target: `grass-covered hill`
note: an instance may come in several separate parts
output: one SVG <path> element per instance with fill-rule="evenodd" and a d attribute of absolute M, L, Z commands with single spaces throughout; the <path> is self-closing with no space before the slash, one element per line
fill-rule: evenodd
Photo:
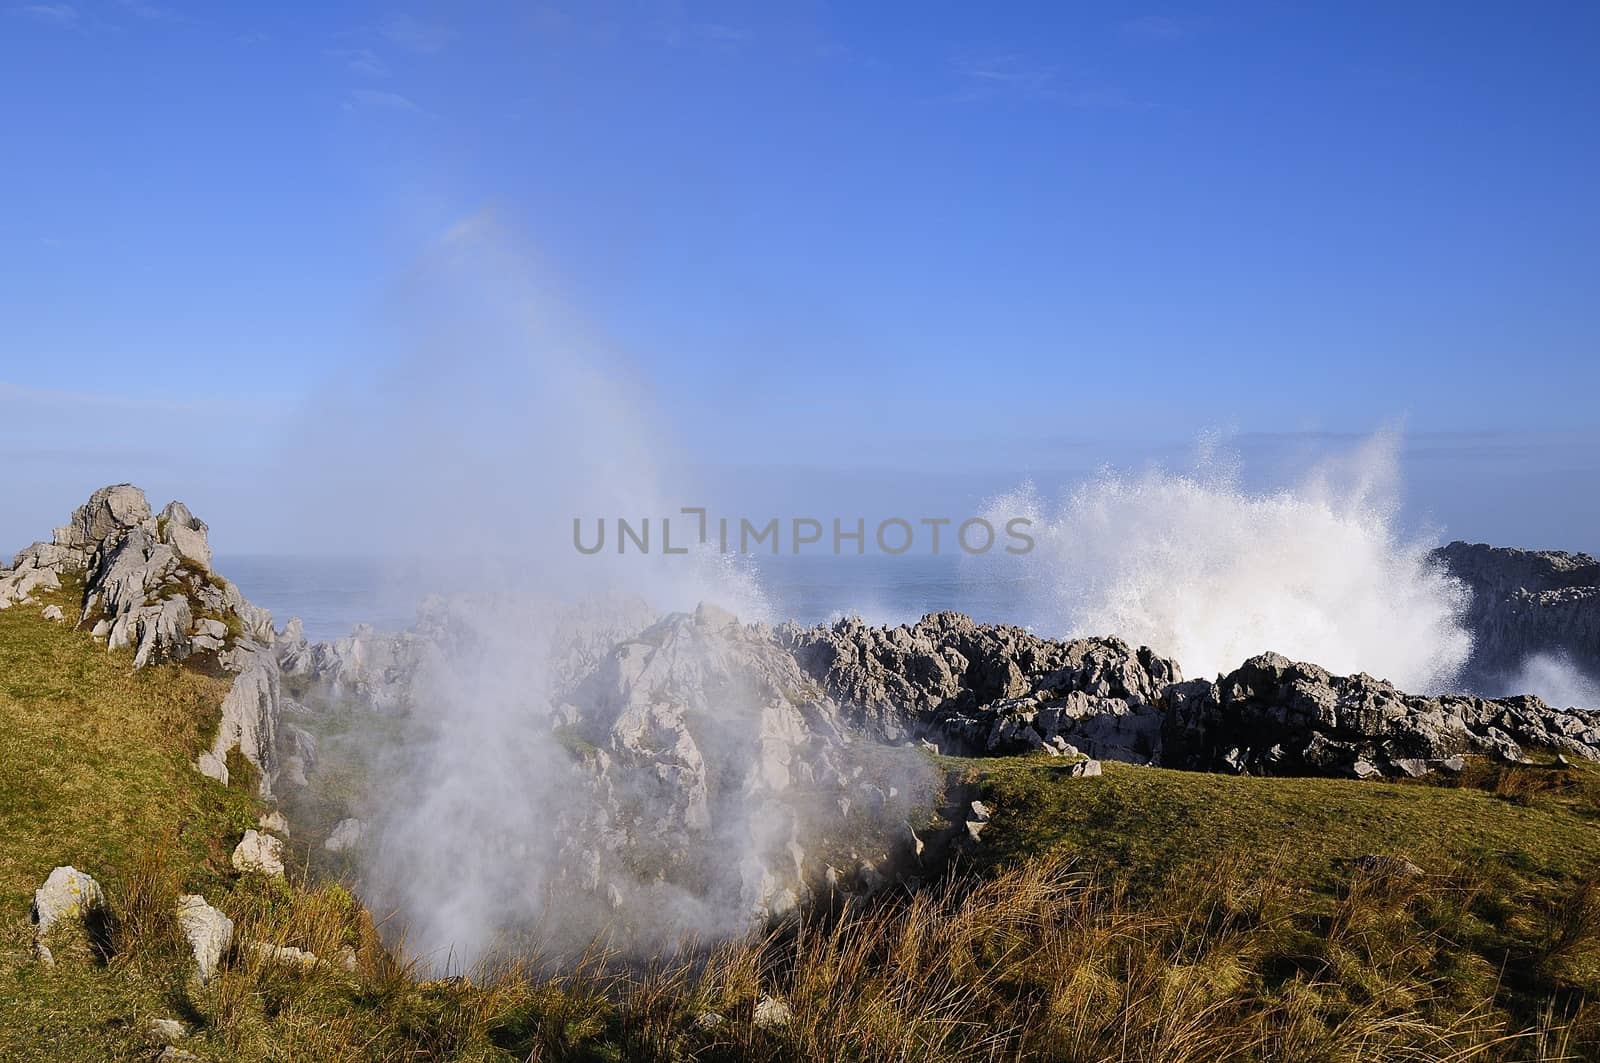
<path fill-rule="evenodd" d="M 976 854 L 915 894 L 903 892 L 638 969 L 595 962 L 552 979 L 506 961 L 467 979 L 427 982 L 381 942 L 372 918 L 341 883 L 306 881 L 292 838 L 287 879 L 232 869 L 232 848 L 265 812 L 244 764 L 227 787 L 194 771 L 195 754 L 208 746 L 225 684 L 174 664 L 133 671 L 127 651 L 108 653 L 85 633 L 41 617 L 41 603 L 0 613 L 0 1060 L 418 1060 L 1343 1060 L 1590 1059 L 1600 1050 L 1600 771 L 1593 765 L 1472 766 L 1450 785 L 1230 777 L 1108 764 L 1102 777 L 1073 778 L 1047 757 L 941 761 L 953 783 L 978 795 L 989 813 Z M 94 876 L 106 890 L 110 919 L 100 935 L 53 939 L 53 966 L 36 957 L 28 906 L 52 868 L 68 863 Z M 203 985 L 173 915 L 179 894 L 199 893 L 234 920 L 233 942 L 215 977 Z M 177 1019 L 186 1033 L 169 1049 L 151 1030 L 153 1019 Z M 261 946 L 303 949 L 319 958 L 308 962 Z"/>

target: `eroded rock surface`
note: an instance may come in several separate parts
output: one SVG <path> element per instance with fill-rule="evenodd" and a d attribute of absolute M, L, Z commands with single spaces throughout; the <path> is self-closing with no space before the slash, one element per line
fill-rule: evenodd
<path fill-rule="evenodd" d="M 1467 695 L 1420 696 L 1403 693 L 1387 682 L 1365 675 L 1337 677 L 1314 665 L 1289 661 L 1280 655 L 1264 653 L 1214 684 L 1203 681 L 1176 685 L 1167 694 L 1168 714 L 1161 760 L 1167 766 L 1212 771 L 1364 777 L 1418 775 L 1437 769 L 1455 770 L 1461 754 L 1490 755 L 1513 761 L 1522 759 L 1527 745 L 1591 759 L 1600 759 L 1600 719 L 1591 713 L 1554 709 L 1531 695 L 1491 700 Z"/>
<path fill-rule="evenodd" d="M 1591 676 L 1600 664 L 1600 561 L 1588 554 L 1495 547 L 1458 541 L 1434 551 L 1433 559 L 1472 591 L 1472 598 L 1465 620 L 1475 642 L 1464 680 L 1475 688 L 1503 689 L 1528 658 L 1537 654 L 1559 655 L 1589 667 Z"/>

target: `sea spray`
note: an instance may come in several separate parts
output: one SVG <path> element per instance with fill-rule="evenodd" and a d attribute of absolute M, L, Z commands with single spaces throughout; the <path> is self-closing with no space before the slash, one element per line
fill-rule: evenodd
<path fill-rule="evenodd" d="M 768 639 L 745 639 L 739 624 L 773 619 L 748 561 L 697 549 L 687 556 L 578 556 L 566 539 L 573 513 L 672 513 L 706 486 L 671 477 L 671 440 L 622 362 L 565 314 L 488 217 L 456 228 L 412 273 L 404 307 L 406 355 L 381 375 L 381 387 L 325 403 L 305 439 L 318 461 L 295 462 L 291 487 L 320 527 L 427 558 L 428 584 L 448 591 L 409 648 L 416 661 L 391 714 L 328 704 L 329 750 L 342 749 L 348 769 L 314 773 L 315 796 L 371 824 L 353 869 L 367 904 L 385 917 L 385 931 L 431 970 L 458 973 L 495 954 L 563 960 L 599 941 L 626 954 L 652 955 L 688 935 L 705 940 L 738 933 L 799 903 L 830 854 L 822 838 L 853 808 L 852 824 L 881 819 L 886 837 L 912 813 L 908 803 L 931 773 L 912 750 L 883 750 L 870 775 L 857 760 L 858 748 L 811 698 L 796 664 Z"/>
<path fill-rule="evenodd" d="M 1461 622 L 1466 590 L 1429 562 L 1427 540 L 1408 540 L 1397 531 L 1395 518 L 1396 440 L 1384 434 L 1340 461 L 1324 464 L 1290 488 L 1260 492 L 1245 489 L 1235 468 L 1205 449 L 1193 472 L 1150 471 L 1132 476 L 1108 472 L 1077 488 L 1052 508 L 1030 485 L 992 502 L 994 513 L 1021 512 L 1033 518 L 1038 548 L 1014 563 L 1025 575 L 1019 605 L 1023 620 L 1048 635 L 1079 636 L 1113 633 L 1175 657 L 1188 675 L 1212 676 L 1236 667 L 1248 657 L 1270 650 L 1341 673 L 1368 672 L 1412 691 L 1432 691 L 1446 687 L 1470 655 L 1471 639 Z"/>
<path fill-rule="evenodd" d="M 1573 707 L 1600 712 L 1600 681 L 1588 674 L 1566 653 L 1536 653 L 1525 659 L 1516 673 L 1507 679 L 1498 693 L 1505 695 L 1533 693 L 1554 707 Z"/>

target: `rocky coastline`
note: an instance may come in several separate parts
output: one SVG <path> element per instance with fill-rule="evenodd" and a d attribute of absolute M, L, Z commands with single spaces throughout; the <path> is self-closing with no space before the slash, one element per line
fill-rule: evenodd
<path fill-rule="evenodd" d="M 883 883 L 887 866 L 915 865 L 930 845 L 976 844 L 984 819 L 947 793 L 937 838 L 920 836 L 912 821 L 938 789 L 885 782 L 881 750 L 923 761 L 923 751 L 965 757 L 1039 754 L 1087 777 L 1105 760 L 1209 772 L 1389 779 L 1461 770 L 1468 756 L 1520 762 L 1533 750 L 1600 761 L 1600 713 L 1548 705 L 1534 696 L 1412 695 L 1368 675 L 1342 676 L 1267 651 L 1214 678 L 1185 679 L 1176 661 L 1113 636 L 1060 640 L 947 612 L 889 628 L 850 619 L 819 626 L 745 624 L 712 605 L 659 617 L 630 603 L 564 627 L 564 642 L 545 648 L 547 688 L 536 693 L 574 800 L 531 829 L 546 833 L 570 885 L 618 911 L 661 904 L 664 890 L 692 887 L 758 917 L 781 914 L 827 890 L 870 891 Z M 410 714 L 464 653 L 482 652 L 463 603 L 433 599 L 409 632 L 381 633 L 365 628 L 331 642 L 310 642 L 293 619 L 281 628 L 212 569 L 207 526 L 178 501 L 155 513 L 137 487 L 119 485 L 98 490 L 51 539 L 24 549 L 0 575 L 0 609 L 36 606 L 33 591 L 72 586 L 82 606 L 71 622 L 113 650 L 132 649 L 135 668 L 171 661 L 232 677 L 214 742 L 195 767 L 226 783 L 235 754 L 258 773 L 261 796 L 275 798 L 313 785 L 317 772 L 316 713 L 339 701 L 379 714 Z M 1541 554 L 1454 543 L 1434 558 L 1473 589 L 1474 675 L 1499 675 L 1520 655 L 1548 648 L 1600 660 L 1600 564 L 1584 555 Z M 330 850 L 358 847 L 371 834 L 349 809 Z M 706 876 L 735 837 L 739 866 Z M 865 816 L 870 829 L 847 839 L 831 826 Z"/>

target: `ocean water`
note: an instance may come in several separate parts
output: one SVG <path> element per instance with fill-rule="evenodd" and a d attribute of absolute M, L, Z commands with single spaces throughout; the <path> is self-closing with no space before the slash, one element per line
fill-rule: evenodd
<path fill-rule="evenodd" d="M 852 613 L 880 625 L 912 621 L 929 612 L 954 609 L 984 621 L 1020 622 L 1024 585 L 1022 574 L 1002 562 L 959 556 L 818 556 L 755 557 L 758 579 L 774 618 L 816 623 Z M 216 557 L 215 569 L 235 583 L 249 600 L 270 610 L 278 627 L 292 617 L 300 617 L 313 640 L 337 639 L 364 622 L 380 630 L 401 630 L 413 624 L 419 602 L 430 593 L 461 589 L 437 584 L 431 577 L 438 569 L 405 560 L 352 557 L 257 555 Z"/>

